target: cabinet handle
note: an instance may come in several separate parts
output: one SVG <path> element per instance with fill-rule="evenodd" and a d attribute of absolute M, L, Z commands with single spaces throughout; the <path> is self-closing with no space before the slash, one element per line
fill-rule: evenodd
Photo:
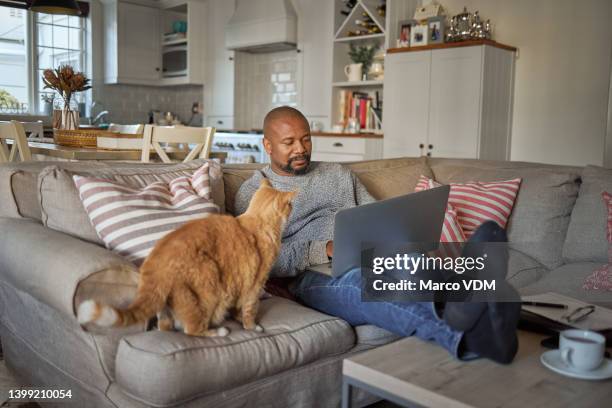
<path fill-rule="evenodd" d="M 228 59 L 229 61 L 233 61 L 234 59 L 234 57 L 229 57 Z"/>
<path fill-rule="evenodd" d="M 158 72 L 160 71 L 160 68 L 158 67 L 154 69 Z"/>
<path fill-rule="evenodd" d="M 433 149 L 433 145 L 431 144 L 429 144 L 428 147 L 430 150 Z"/>
<path fill-rule="evenodd" d="M 423 149 L 424 148 L 424 144 L 422 143 L 420 143 L 419 146 L 420 149 Z"/>
<path fill-rule="evenodd" d="M 430 157 L 431 157 L 431 152 L 427 152 L 427 156 Z"/>
<path fill-rule="evenodd" d="M 221 120 L 218 120 L 217 123 L 218 124 L 222 124 L 225 123 Z"/>
<path fill-rule="evenodd" d="M 332 145 L 335 147 L 343 147 L 343 144 L 339 142 L 336 142 Z"/>

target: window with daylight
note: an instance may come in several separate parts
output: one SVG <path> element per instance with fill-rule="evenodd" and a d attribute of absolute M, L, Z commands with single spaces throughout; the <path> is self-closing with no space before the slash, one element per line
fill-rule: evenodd
<path fill-rule="evenodd" d="M 30 99 L 27 70 L 28 65 L 27 38 L 27 11 L 21 9 L 0 7 L 0 113 L 29 113 Z"/>
<path fill-rule="evenodd" d="M 0 114 L 47 114 L 55 93 L 45 89 L 42 79 L 42 70 L 68 64 L 76 70 L 88 73 L 86 38 L 87 19 L 81 17 L 35 13 L 22 8 L 0 7 Z M 76 103 L 83 102 L 88 96 L 88 92 L 76 94 Z"/>

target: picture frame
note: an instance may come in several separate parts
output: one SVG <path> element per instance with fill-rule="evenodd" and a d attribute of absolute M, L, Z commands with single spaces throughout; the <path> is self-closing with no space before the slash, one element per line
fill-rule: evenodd
<path fill-rule="evenodd" d="M 424 46 L 428 45 L 429 41 L 429 26 L 427 22 L 423 23 L 424 22 L 416 22 L 411 26 L 411 30 L 410 45 L 412 47 Z"/>
<path fill-rule="evenodd" d="M 446 20 L 444 16 L 436 16 L 428 19 L 427 23 L 428 27 L 428 44 L 443 44 L 446 32 Z"/>
<path fill-rule="evenodd" d="M 398 35 L 397 42 L 396 46 L 399 48 L 404 47 L 409 47 L 410 45 L 411 31 L 414 20 L 403 20 L 398 22 Z"/>

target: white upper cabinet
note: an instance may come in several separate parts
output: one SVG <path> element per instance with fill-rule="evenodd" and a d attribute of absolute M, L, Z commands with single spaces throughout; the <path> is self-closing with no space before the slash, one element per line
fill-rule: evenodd
<path fill-rule="evenodd" d="M 334 2 L 327 0 L 294 0 L 295 8 L 298 15 L 298 50 L 299 108 L 306 117 L 319 119 L 328 118 L 330 111 L 332 51 L 332 45 L 330 38 L 333 34 L 333 22 L 330 17 L 334 11 Z"/>
<path fill-rule="evenodd" d="M 105 49 L 104 58 L 105 74 L 104 72 L 105 83 L 149 84 L 154 85 L 158 83 L 161 75 L 160 30 L 160 13 L 158 8 L 150 7 L 118 1 L 109 0 L 104 2 L 104 45 Z"/>
<path fill-rule="evenodd" d="M 206 2 L 199 0 L 165 0 L 150 5 L 120 0 L 103 0 L 104 53 L 105 83 L 113 83 L 152 85 L 156 86 L 204 83 L 205 33 Z M 176 22 L 185 22 L 187 30 L 185 34 L 168 38 L 164 34 L 173 33 Z"/>
<path fill-rule="evenodd" d="M 384 144 L 383 152 L 385 158 L 424 155 L 436 157 L 473 158 L 496 160 L 509 160 L 514 76 L 514 51 L 505 46 L 483 45 L 456 47 L 450 46 L 438 49 L 414 50 L 387 54 L 385 61 Z"/>
<path fill-rule="evenodd" d="M 233 127 L 234 106 L 234 51 L 227 50 L 225 44 L 225 28 L 234 11 L 235 5 L 235 0 L 209 0 L 205 31 L 208 54 L 206 60 L 206 85 L 204 90 L 206 122 L 207 125 L 222 128 L 228 128 Z"/>

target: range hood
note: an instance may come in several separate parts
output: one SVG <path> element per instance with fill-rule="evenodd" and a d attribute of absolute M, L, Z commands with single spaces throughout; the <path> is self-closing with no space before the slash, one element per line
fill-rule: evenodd
<path fill-rule="evenodd" d="M 237 0 L 235 11 L 228 23 L 225 32 L 225 41 L 227 49 L 257 53 L 281 51 L 296 48 L 297 38 L 297 15 L 290 0 Z"/>

